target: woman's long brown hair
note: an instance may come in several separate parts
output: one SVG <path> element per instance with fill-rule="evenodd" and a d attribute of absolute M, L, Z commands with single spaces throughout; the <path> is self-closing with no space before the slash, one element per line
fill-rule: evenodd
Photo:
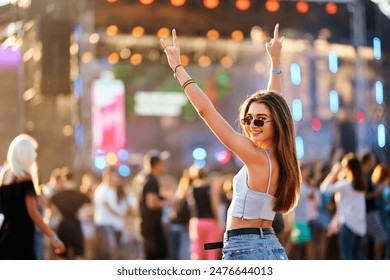
<path fill-rule="evenodd" d="M 361 163 L 354 153 L 350 152 L 345 155 L 344 156 L 341 163 L 343 167 L 347 167 L 352 173 L 352 181 L 354 190 L 359 191 L 365 191 L 367 186 L 366 178 L 365 177 L 362 168 Z"/>
<path fill-rule="evenodd" d="M 301 180 L 301 176 L 296 152 L 295 139 L 295 131 L 292 116 L 289 108 L 285 100 L 281 95 L 274 92 L 266 91 L 257 91 L 244 101 L 240 109 L 240 119 L 243 119 L 246 115 L 250 106 L 253 102 L 266 104 L 271 112 L 274 126 L 275 128 L 275 140 L 277 151 L 277 158 L 280 166 L 279 179 L 279 184 L 275 196 L 276 198 L 274 208 L 274 212 L 281 212 L 285 213 L 291 211 L 297 204 L 299 197 Z M 246 136 L 250 136 L 244 125 L 241 125 Z"/>

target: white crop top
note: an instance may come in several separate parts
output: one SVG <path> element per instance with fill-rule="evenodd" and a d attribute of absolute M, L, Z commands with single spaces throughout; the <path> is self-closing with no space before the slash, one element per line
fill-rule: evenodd
<path fill-rule="evenodd" d="M 232 216 L 237 218 L 244 219 L 257 219 L 274 220 L 275 212 L 273 211 L 275 198 L 274 196 L 268 194 L 270 186 L 271 177 L 272 171 L 272 167 L 271 160 L 266 149 L 264 149 L 268 159 L 269 163 L 269 175 L 267 188 L 265 193 L 255 191 L 249 188 L 247 182 L 247 169 L 245 165 L 234 177 L 233 180 L 233 197 L 227 213 Z"/>

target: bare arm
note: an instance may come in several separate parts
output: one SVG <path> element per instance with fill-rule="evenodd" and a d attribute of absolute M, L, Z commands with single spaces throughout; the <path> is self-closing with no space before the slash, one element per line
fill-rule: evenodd
<path fill-rule="evenodd" d="M 367 200 L 375 199 L 375 198 L 379 197 L 382 193 L 385 185 L 383 184 L 381 184 L 377 189 L 371 192 L 366 192 L 365 196 Z"/>
<path fill-rule="evenodd" d="M 161 200 L 156 193 L 150 192 L 149 191 L 146 195 L 146 205 L 149 209 L 154 210 L 162 209 L 165 205 L 164 200 Z"/>
<path fill-rule="evenodd" d="M 106 209 L 111 213 L 116 216 L 120 217 L 124 217 L 112 207 L 111 206 L 109 203 L 110 202 L 104 201 L 103 204 Z"/>
<path fill-rule="evenodd" d="M 36 200 L 35 196 L 30 195 L 26 195 L 25 200 L 26 207 L 29 215 L 35 226 L 37 226 L 47 237 L 51 239 L 52 237 L 56 236 L 55 232 L 49 228 L 42 218 L 41 215 L 37 209 Z M 54 247 L 55 251 L 57 254 L 62 253 L 65 249 L 65 247 L 61 240 L 58 239 L 51 242 L 52 246 Z"/>
<path fill-rule="evenodd" d="M 239 157 L 245 162 L 251 161 L 255 161 L 256 153 L 255 154 L 256 147 L 252 141 L 246 137 L 236 132 L 224 119 L 215 108 L 209 99 L 199 87 L 194 82 L 186 86 L 184 91 L 192 104 L 200 116 L 216 136 L 225 146 Z M 174 70 L 176 69 L 176 75 L 179 81 L 182 86 L 191 79 L 191 78 L 183 66 L 176 67 L 181 64 L 180 62 L 180 49 L 175 29 L 172 31 L 173 41 L 173 46 L 167 46 L 165 42 L 161 39 L 161 43 L 167 56 L 170 67 Z"/>
<path fill-rule="evenodd" d="M 279 38 L 279 24 L 276 24 L 274 31 L 274 38 L 269 41 L 271 42 L 266 43 L 266 48 L 268 55 L 270 58 L 271 64 L 268 83 L 267 88 L 268 91 L 273 91 L 281 94 L 281 75 L 282 74 L 273 72 L 273 70 L 278 69 L 280 70 L 280 60 L 282 44 L 284 37 Z"/>

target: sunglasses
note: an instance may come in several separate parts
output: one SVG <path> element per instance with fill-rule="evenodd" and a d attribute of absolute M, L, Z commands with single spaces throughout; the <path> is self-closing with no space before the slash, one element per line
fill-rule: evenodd
<path fill-rule="evenodd" d="M 241 123 L 244 125 L 249 125 L 247 126 L 251 125 L 253 119 L 253 121 L 254 125 L 258 127 L 263 127 L 265 123 L 273 121 L 271 120 L 254 119 L 251 117 L 246 117 L 242 119 L 241 118 Z"/>

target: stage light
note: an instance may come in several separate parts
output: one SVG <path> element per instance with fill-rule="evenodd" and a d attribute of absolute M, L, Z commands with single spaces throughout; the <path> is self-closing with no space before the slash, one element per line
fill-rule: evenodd
<path fill-rule="evenodd" d="M 118 168 L 118 172 L 120 176 L 124 177 L 128 177 L 131 173 L 131 171 L 130 167 L 124 164 L 121 164 Z"/>
<path fill-rule="evenodd" d="M 149 5 L 153 3 L 155 1 L 153 0 L 139 0 L 140 3 L 144 5 Z"/>
<path fill-rule="evenodd" d="M 336 4 L 332 2 L 330 2 L 325 5 L 325 9 L 328 14 L 332 15 L 336 14 L 338 9 Z"/>
<path fill-rule="evenodd" d="M 89 37 L 89 43 L 94 44 L 98 43 L 100 39 L 100 37 L 98 33 L 92 33 Z"/>
<path fill-rule="evenodd" d="M 206 165 L 206 161 L 204 160 L 195 160 L 194 163 L 195 166 L 199 168 L 204 168 Z"/>
<path fill-rule="evenodd" d="M 363 123 L 365 120 L 365 116 L 363 112 L 360 111 L 356 113 L 356 119 L 358 122 L 359 123 Z"/>
<path fill-rule="evenodd" d="M 308 3 L 307 3 L 303 1 L 298 1 L 296 5 L 296 9 L 298 12 L 303 14 L 308 12 L 309 8 L 309 7 Z"/>
<path fill-rule="evenodd" d="M 219 0 L 204 0 L 203 3 L 205 7 L 209 9 L 213 9 L 217 7 L 219 4 Z"/>
<path fill-rule="evenodd" d="M 374 56 L 376 60 L 380 60 L 381 58 L 381 40 L 379 38 L 375 37 L 373 40 L 373 46 Z"/>
<path fill-rule="evenodd" d="M 183 6 L 186 2 L 186 0 L 170 0 L 170 2 L 173 6 L 178 7 Z"/>
<path fill-rule="evenodd" d="M 106 162 L 110 165 L 116 165 L 118 161 L 118 159 L 117 155 L 113 152 L 109 152 L 108 154 L 107 152 L 106 158 L 105 156 Z"/>
<path fill-rule="evenodd" d="M 163 27 L 159 29 L 157 33 L 157 36 L 160 38 L 165 38 L 169 37 L 171 33 L 169 29 L 165 27 Z"/>
<path fill-rule="evenodd" d="M 134 27 L 132 31 L 132 35 L 135 37 L 140 37 L 144 35 L 145 29 L 141 26 L 137 26 L 135 27 Z"/>
<path fill-rule="evenodd" d="M 215 40 L 219 39 L 220 35 L 218 31 L 214 29 L 212 29 L 208 31 L 207 34 L 206 33 L 208 39 L 211 40 Z"/>
<path fill-rule="evenodd" d="M 329 101 L 330 111 L 333 113 L 337 113 L 339 110 L 339 96 L 337 91 L 335 90 L 331 90 L 329 94 Z"/>
<path fill-rule="evenodd" d="M 375 92 L 376 102 L 380 105 L 382 104 L 384 100 L 383 89 L 383 83 L 381 81 L 377 81 L 375 84 Z"/>
<path fill-rule="evenodd" d="M 83 53 L 81 57 L 81 61 L 84 63 L 90 63 L 88 62 L 92 61 L 93 57 L 93 54 L 90 52 L 86 52 L 84 53 Z"/>
<path fill-rule="evenodd" d="M 96 156 L 94 160 L 94 164 L 97 169 L 103 170 L 106 166 L 107 165 L 105 160 L 104 157 L 105 156 Z"/>
<path fill-rule="evenodd" d="M 317 118 L 314 118 L 312 121 L 312 129 L 315 131 L 319 131 L 321 129 L 322 125 L 321 121 Z"/>
<path fill-rule="evenodd" d="M 112 36 L 118 33 L 119 28 L 117 28 L 119 27 L 115 25 L 111 25 L 106 28 L 106 33 L 108 36 Z"/>
<path fill-rule="evenodd" d="M 228 56 L 224 56 L 221 60 L 220 63 L 225 69 L 230 68 L 233 66 L 234 62 L 232 58 Z"/>
<path fill-rule="evenodd" d="M 109 3 L 114 3 L 118 1 L 119 0 L 105 0 Z"/>
<path fill-rule="evenodd" d="M 336 74 L 338 70 L 338 57 L 336 52 L 334 51 L 330 51 L 328 55 L 328 63 L 330 72 Z"/>
<path fill-rule="evenodd" d="M 206 67 L 210 66 L 211 62 L 211 61 L 210 57 L 209 57 L 205 55 L 201 56 L 198 60 L 198 64 L 202 67 Z"/>
<path fill-rule="evenodd" d="M 267 0 L 265 4 L 265 9 L 266 7 L 267 11 L 271 12 L 275 12 L 279 10 L 280 5 L 278 1 L 279 0 Z"/>
<path fill-rule="evenodd" d="M 303 116 L 303 110 L 302 101 L 299 99 L 294 99 L 292 103 L 292 115 L 294 120 L 297 121 L 301 121 Z"/>
<path fill-rule="evenodd" d="M 247 10 L 247 8 L 248 10 L 251 4 L 249 0 L 236 0 L 236 3 L 235 4 L 237 9 L 243 11 Z"/>
<path fill-rule="evenodd" d="M 215 154 L 215 158 L 219 163 L 224 164 L 228 163 L 231 159 L 231 153 L 228 151 L 227 150 L 223 150 L 223 151 L 216 152 Z"/>
<path fill-rule="evenodd" d="M 300 85 L 301 81 L 301 70 L 299 65 L 295 63 L 292 63 L 290 66 L 290 74 L 291 82 L 295 85 Z"/>
<path fill-rule="evenodd" d="M 182 55 L 180 56 L 181 58 L 181 63 L 183 66 L 187 66 L 189 64 L 190 60 L 188 56 L 186 55 Z"/>
<path fill-rule="evenodd" d="M 129 58 L 131 54 L 131 50 L 128 48 L 123 48 L 120 52 L 120 57 L 123 59 L 127 59 Z"/>
<path fill-rule="evenodd" d="M 138 65 L 142 63 L 143 57 L 141 54 L 137 53 L 133 54 L 130 58 L 130 63 L 133 65 Z"/>
<path fill-rule="evenodd" d="M 123 162 L 127 162 L 129 159 L 129 153 L 128 151 L 124 149 L 120 149 L 117 153 L 118 159 Z"/>
<path fill-rule="evenodd" d="M 382 148 L 386 145 L 386 135 L 385 126 L 383 124 L 379 124 L 377 128 L 377 136 L 378 146 Z"/>
<path fill-rule="evenodd" d="M 304 155 L 304 142 L 302 137 L 298 136 L 295 137 L 296 146 L 296 150 L 298 159 L 302 159 Z"/>
<path fill-rule="evenodd" d="M 242 31 L 238 30 L 234 30 L 231 34 L 231 38 L 235 41 L 242 41 L 244 38 L 244 33 Z"/>
<path fill-rule="evenodd" d="M 119 57 L 118 53 L 111 53 L 107 58 L 108 62 L 111 64 L 115 64 L 119 61 Z"/>
<path fill-rule="evenodd" d="M 199 161 L 204 160 L 205 160 L 207 156 L 207 152 L 204 148 L 200 147 L 198 147 L 193 150 L 192 155 L 194 159 Z"/>

